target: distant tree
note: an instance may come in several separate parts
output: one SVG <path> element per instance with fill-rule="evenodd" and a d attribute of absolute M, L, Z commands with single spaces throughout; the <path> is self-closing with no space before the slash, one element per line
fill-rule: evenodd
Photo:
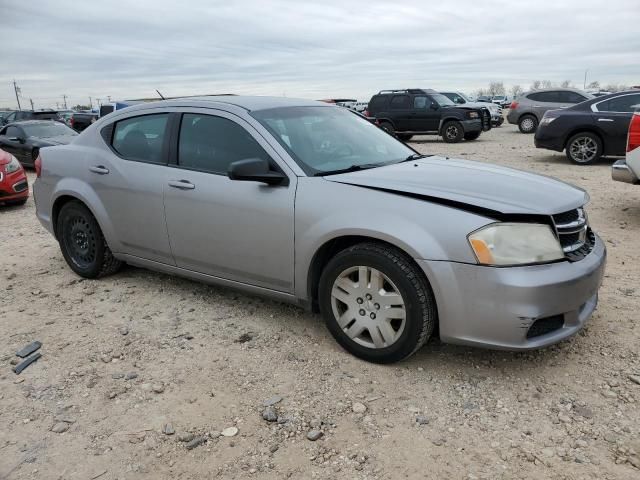
<path fill-rule="evenodd" d="M 518 96 L 523 93 L 523 90 L 521 86 L 519 85 L 513 85 L 510 90 L 512 97 L 514 98 Z"/>
<path fill-rule="evenodd" d="M 614 92 L 618 92 L 628 90 L 629 88 L 628 86 L 621 84 L 609 84 L 603 87 L 604 92 L 605 91 Z"/>
<path fill-rule="evenodd" d="M 542 83 L 542 88 L 551 88 L 553 87 L 553 83 L 549 80 L 543 80 Z"/>
<path fill-rule="evenodd" d="M 481 88 L 477 90 L 477 92 L 476 96 L 482 96 L 487 95 L 487 92 L 482 88 Z"/>
<path fill-rule="evenodd" d="M 592 89 L 600 89 L 600 85 L 599 81 L 591 81 L 587 86 L 587 88 Z"/>
<path fill-rule="evenodd" d="M 74 110 L 90 110 L 91 108 L 90 106 L 86 105 L 81 105 L 79 104 L 71 108 Z"/>
<path fill-rule="evenodd" d="M 542 82 L 539 80 L 534 80 L 531 85 L 530 89 L 533 90 L 539 90 L 541 87 Z"/>
<path fill-rule="evenodd" d="M 505 90 L 504 83 L 502 82 L 490 82 L 489 85 L 488 90 L 488 94 L 491 96 L 500 95 L 504 95 L 505 94 Z"/>
<path fill-rule="evenodd" d="M 563 88 L 571 88 L 573 85 L 571 81 L 572 80 L 564 80 L 561 84 L 560 86 Z"/>

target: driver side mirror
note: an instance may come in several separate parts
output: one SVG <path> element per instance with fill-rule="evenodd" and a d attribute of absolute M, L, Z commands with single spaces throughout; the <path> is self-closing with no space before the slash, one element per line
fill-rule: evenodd
<path fill-rule="evenodd" d="M 433 110 L 437 110 L 439 109 L 439 105 L 437 104 L 438 103 L 432 102 L 430 106 L 430 109 Z"/>
<path fill-rule="evenodd" d="M 251 158 L 237 161 L 230 164 L 228 170 L 227 175 L 231 180 L 246 181 L 252 181 L 265 183 L 269 185 L 288 185 L 288 177 L 282 173 L 272 170 L 267 160 L 258 158 Z"/>

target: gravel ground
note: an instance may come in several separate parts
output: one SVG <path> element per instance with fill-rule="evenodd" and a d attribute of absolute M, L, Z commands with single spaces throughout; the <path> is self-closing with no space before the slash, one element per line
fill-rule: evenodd
<path fill-rule="evenodd" d="M 506 125 L 481 136 L 480 140 L 451 146 L 434 137 L 419 137 L 414 144 L 421 152 L 488 161 L 558 177 L 586 188 L 591 193 L 590 222 L 607 243 L 609 259 L 599 307 L 586 328 L 569 342 L 531 353 L 497 352 L 445 345 L 434 339 L 408 361 L 390 366 L 369 365 L 343 352 L 326 331 L 320 317 L 280 303 L 135 268 L 99 281 L 82 280 L 68 269 L 53 238 L 36 222 L 32 198 L 25 207 L 0 208 L 0 332 L 0 479 L 131 479 L 136 478 L 394 479 L 398 478 L 503 479 L 640 479 L 640 374 L 638 314 L 640 307 L 640 188 L 610 181 L 609 160 L 590 167 L 571 166 L 563 155 L 534 149 L 531 138 Z M 33 340 L 42 341 L 42 358 L 17 377 L 11 370 L 15 351 Z"/>

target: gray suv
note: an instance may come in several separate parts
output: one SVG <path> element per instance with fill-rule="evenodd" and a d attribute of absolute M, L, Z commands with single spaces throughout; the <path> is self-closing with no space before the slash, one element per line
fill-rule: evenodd
<path fill-rule="evenodd" d="M 436 331 L 444 342 L 517 350 L 538 348 L 566 339 L 581 329 L 596 307 L 606 256 L 605 245 L 589 226 L 584 208 L 589 196 L 580 189 L 546 177 L 482 163 L 419 154 L 358 114 L 326 103 L 283 98 L 227 96 L 170 100 L 129 107 L 112 113 L 91 125 L 69 145 L 43 148 L 37 160 L 34 193 L 38 220 L 53 234 L 69 267 L 80 276 L 94 278 L 114 273 L 125 263 L 263 295 L 321 311 L 332 335 L 347 351 L 372 362 L 395 362 L 415 353 Z"/>
<path fill-rule="evenodd" d="M 559 88 L 540 90 L 524 93 L 512 102 L 507 117 L 507 121 L 511 124 L 517 125 L 522 133 L 534 133 L 545 112 L 549 110 L 569 107 L 595 97 L 590 94 L 577 89 Z"/>

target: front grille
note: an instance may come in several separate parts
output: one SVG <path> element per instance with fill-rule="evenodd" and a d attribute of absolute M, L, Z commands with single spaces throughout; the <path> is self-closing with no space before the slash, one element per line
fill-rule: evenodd
<path fill-rule="evenodd" d="M 527 332 L 526 338 L 529 339 L 533 338 L 550 333 L 559 329 L 563 327 L 564 323 L 564 315 L 556 315 L 550 317 L 542 318 L 537 320 L 532 324 Z"/>
<path fill-rule="evenodd" d="M 24 191 L 28 188 L 28 184 L 26 180 L 21 181 L 13 185 L 13 188 L 15 192 L 19 193 Z"/>
<path fill-rule="evenodd" d="M 487 131 L 491 129 L 491 114 L 487 108 L 483 107 L 480 110 L 482 123 L 482 127 L 483 131 Z"/>
<path fill-rule="evenodd" d="M 595 237 L 588 225 L 588 219 L 582 208 L 581 208 L 553 215 L 554 222 L 560 243 L 567 259 L 571 261 L 576 261 L 580 260 L 590 253 L 595 243 Z"/>

